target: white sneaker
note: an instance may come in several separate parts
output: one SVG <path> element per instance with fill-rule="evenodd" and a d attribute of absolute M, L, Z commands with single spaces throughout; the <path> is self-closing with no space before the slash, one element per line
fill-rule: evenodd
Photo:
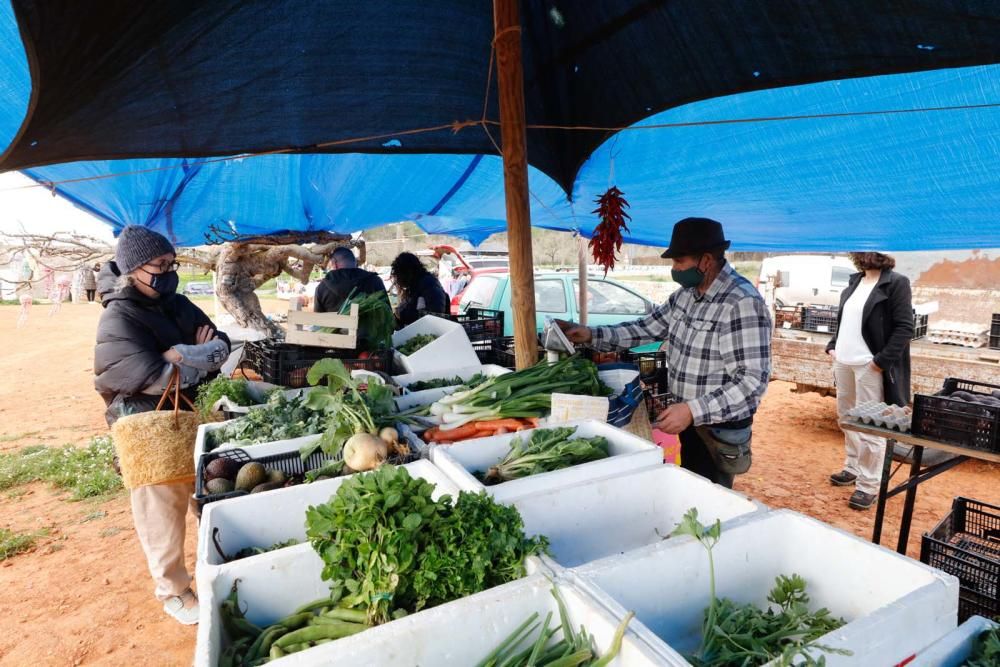
<path fill-rule="evenodd" d="M 184 625 L 194 625 L 198 623 L 199 617 L 199 605 L 197 599 L 193 593 L 187 593 L 183 596 L 175 596 L 170 598 L 165 601 L 163 607 L 164 611 L 180 623 Z M 195 601 L 194 605 L 190 607 L 185 607 L 185 598 L 190 595 Z"/>

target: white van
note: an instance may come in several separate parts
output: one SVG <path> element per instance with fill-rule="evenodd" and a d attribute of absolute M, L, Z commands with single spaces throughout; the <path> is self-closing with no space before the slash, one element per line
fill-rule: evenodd
<path fill-rule="evenodd" d="M 765 258 L 762 263 L 757 285 L 758 289 L 769 306 L 822 305 L 839 305 L 840 293 L 848 285 L 849 279 L 857 270 L 846 255 L 785 255 Z"/>

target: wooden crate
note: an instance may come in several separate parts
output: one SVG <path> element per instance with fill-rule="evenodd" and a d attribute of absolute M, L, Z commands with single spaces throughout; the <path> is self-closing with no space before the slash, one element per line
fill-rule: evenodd
<path fill-rule="evenodd" d="M 288 328 L 285 339 L 287 343 L 327 348 L 354 349 L 357 345 L 359 314 L 359 308 L 358 304 L 352 304 L 350 314 L 326 313 L 316 313 L 297 310 L 290 310 L 288 314 Z M 327 327 L 345 331 L 348 333 L 325 333 L 307 330 L 310 326 Z"/>

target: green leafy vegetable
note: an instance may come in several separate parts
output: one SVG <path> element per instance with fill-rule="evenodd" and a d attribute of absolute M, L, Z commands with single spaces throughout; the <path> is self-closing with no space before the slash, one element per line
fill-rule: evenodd
<path fill-rule="evenodd" d="M 520 437 L 512 438 L 511 449 L 500 463 L 490 468 L 483 476 L 484 483 L 491 485 L 609 457 L 609 443 L 604 437 L 584 438 L 572 438 L 576 431 L 576 427 L 559 427 L 561 428 L 535 430 L 527 441 Z"/>
<path fill-rule="evenodd" d="M 476 387 L 487 381 L 490 378 L 482 373 L 477 373 L 468 380 L 463 380 L 459 375 L 452 378 L 440 378 L 423 381 L 418 381 L 408 384 L 406 387 L 409 391 L 414 392 L 437 388 L 457 386 L 469 389 Z"/>
<path fill-rule="evenodd" d="M 709 554 L 710 604 L 706 609 L 700 649 L 688 659 L 700 667 L 746 667 L 778 660 L 780 664 L 825 665 L 825 657 L 813 658 L 814 651 L 851 655 L 848 651 L 818 644 L 817 639 L 845 625 L 845 620 L 836 618 L 824 607 L 814 612 L 810 611 L 805 579 L 797 575 L 779 575 L 768 597 L 771 607 L 763 610 L 751 604 L 740 604 L 726 598 L 717 599 L 713 551 L 721 536 L 721 525 L 718 520 L 709 528 L 698 521 L 696 508 L 691 508 L 671 535 L 689 535 L 699 541 Z"/>
<path fill-rule="evenodd" d="M 293 538 L 282 542 L 275 543 L 268 547 L 249 547 L 242 549 L 227 559 L 227 563 L 233 561 L 281 549 L 299 544 L 299 540 Z"/>
<path fill-rule="evenodd" d="M 250 394 L 248 382 L 244 379 L 232 379 L 220 376 L 209 382 L 198 386 L 196 396 L 195 405 L 203 415 L 207 415 L 217 401 L 223 397 L 227 397 L 234 403 L 241 406 L 253 405 L 254 400 Z"/>
<path fill-rule="evenodd" d="M 995 667 L 1000 664 L 1000 627 L 994 627 L 980 633 L 974 643 L 971 653 L 966 661 L 962 665 L 962 667 Z"/>
<path fill-rule="evenodd" d="M 234 420 L 217 429 L 208 432 L 209 450 L 225 445 L 247 446 L 267 442 L 296 438 L 322 432 L 325 426 L 326 416 L 308 406 L 308 399 L 301 396 L 287 398 L 281 391 L 272 393 L 265 405 L 250 409 L 246 416 Z"/>
<path fill-rule="evenodd" d="M 341 309 L 341 314 L 348 312 L 352 304 L 357 304 L 359 308 L 359 349 L 373 351 L 390 348 L 392 343 L 392 334 L 395 328 L 395 319 L 386 292 L 379 292 L 353 296 L 346 300 Z"/>
<path fill-rule="evenodd" d="M 384 466 L 375 471 L 347 478 L 330 502 L 308 509 L 306 521 L 308 538 L 324 562 L 323 579 L 330 582 L 332 597 L 348 607 L 365 609 L 371 624 L 386 623 L 399 611 L 410 612 L 456 599 L 523 576 L 525 556 L 541 552 L 548 545 L 544 538 L 525 539 L 521 517 L 515 508 L 496 504 L 490 497 L 462 492 L 455 503 L 447 496 L 435 501 L 431 496 L 434 486 L 425 480 L 412 478 L 404 467 Z"/>
<path fill-rule="evenodd" d="M 403 355 L 408 356 L 413 354 L 432 342 L 439 337 L 432 334 L 417 334 L 396 348 L 399 353 Z"/>

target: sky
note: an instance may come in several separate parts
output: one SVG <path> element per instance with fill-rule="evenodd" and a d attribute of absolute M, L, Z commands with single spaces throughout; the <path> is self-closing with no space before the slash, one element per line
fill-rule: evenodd
<path fill-rule="evenodd" d="M 0 233 L 19 233 L 23 228 L 32 233 L 50 234 L 64 232 L 93 236 L 111 243 L 113 239 L 111 228 L 99 219 L 78 208 L 62 197 L 55 197 L 43 187 L 24 187 L 36 185 L 34 181 L 18 172 L 0 173 Z"/>

